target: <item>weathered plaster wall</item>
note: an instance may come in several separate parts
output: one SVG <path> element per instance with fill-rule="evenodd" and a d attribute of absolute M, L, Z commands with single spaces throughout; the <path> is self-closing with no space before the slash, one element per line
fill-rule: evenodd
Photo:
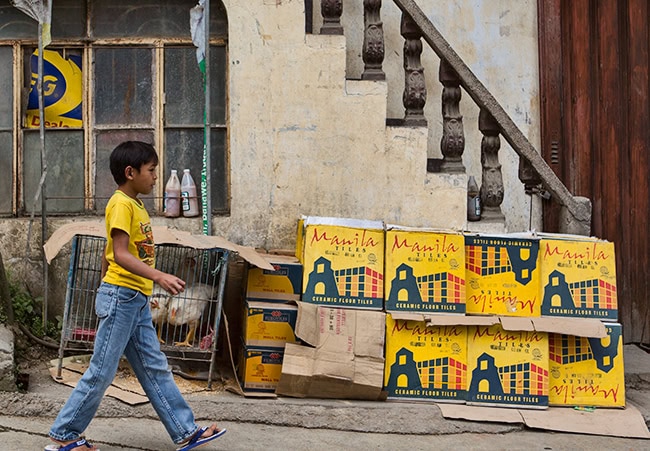
<path fill-rule="evenodd" d="M 429 128 L 385 127 L 386 117 L 402 117 L 401 97 L 403 87 L 402 42 L 399 32 L 399 13 L 390 1 L 384 1 L 383 22 L 387 34 L 386 83 L 350 80 L 361 75 L 360 41 L 352 44 L 350 36 L 304 35 L 304 2 L 300 0 L 224 0 L 229 20 L 229 127 L 231 216 L 213 218 L 213 232 L 239 244 L 267 248 L 293 248 L 296 222 L 301 214 L 375 219 L 397 224 L 457 229 L 465 229 L 465 177 L 426 173 L 426 157 L 438 157 L 441 132 L 440 87 L 437 81 L 437 59 L 426 46 L 423 58 L 430 85 L 427 112 Z M 507 0 L 484 2 L 478 0 L 428 1 L 421 2 L 433 21 L 535 145 L 539 141 L 538 127 L 535 1 Z M 42 294 L 40 225 L 38 220 L 27 252 L 27 219 L 0 219 L 0 245 L 6 265 L 21 277 L 37 296 Z M 527 225 L 528 213 L 522 187 L 516 177 L 518 164 L 511 149 L 502 141 L 501 158 L 506 186 L 504 206 L 509 230 L 523 230 Z M 467 136 L 465 158 L 469 173 L 480 177 L 479 161 L 480 135 L 476 129 L 478 110 L 466 96 L 462 106 Z M 50 267 L 50 303 L 63 303 L 69 254 L 63 253 Z M 200 220 L 153 218 L 154 222 L 200 233 Z M 361 2 L 345 1 L 345 20 L 358 8 L 355 20 L 362 22 Z M 49 218 L 49 233 L 64 222 L 80 218 Z M 359 34 L 363 27 L 344 24 L 347 29 Z"/>
<path fill-rule="evenodd" d="M 426 173 L 427 143 L 421 136 L 426 130 L 388 133 L 385 126 L 388 93 L 386 82 L 346 81 L 347 59 L 346 37 L 340 36 L 303 35 L 304 3 L 300 1 L 265 2 L 261 4 L 231 0 L 225 2 L 229 14 L 230 100 L 230 127 L 232 207 L 230 218 L 215 218 L 215 229 L 235 241 L 268 248 L 293 246 L 296 219 L 302 214 L 364 218 L 422 226 L 435 224 L 461 228 L 465 225 L 464 214 L 456 205 L 464 205 L 464 177 L 433 177 Z M 437 219 L 438 212 L 445 210 L 444 222 Z M 432 190 L 434 185 L 445 189 Z"/>
<path fill-rule="evenodd" d="M 537 1 L 530 0 L 417 0 L 417 4 L 479 79 L 501 104 L 505 110 L 534 146 L 539 149 L 540 141 L 540 123 L 537 27 Z M 403 61 L 403 39 L 400 34 L 401 12 L 391 0 L 384 0 L 382 4 L 381 15 L 385 37 L 385 53 L 384 70 L 387 74 L 388 94 L 387 117 L 400 118 L 404 116 L 402 97 L 404 84 Z M 505 196 L 502 209 L 506 217 L 506 226 L 509 231 L 528 230 L 529 224 L 530 198 L 524 194 L 523 187 L 517 177 L 519 158 L 502 138 L 500 155 L 505 187 Z M 440 139 L 442 135 L 441 97 L 442 87 L 438 80 L 439 58 L 423 40 L 422 62 L 427 83 L 427 102 L 424 113 L 429 122 L 428 153 L 431 158 L 441 158 Z M 344 1 L 342 20 L 346 36 L 347 50 L 347 77 L 360 78 L 363 71 L 362 51 L 363 35 L 363 2 Z M 480 145 L 482 136 L 478 130 L 478 108 L 464 91 L 460 108 L 463 115 L 466 143 L 464 158 L 467 173 L 481 180 Z M 538 198 L 533 203 L 533 228 L 541 230 L 541 205 Z M 314 32 L 319 32 L 322 22 L 320 11 L 320 0 L 314 0 Z"/>

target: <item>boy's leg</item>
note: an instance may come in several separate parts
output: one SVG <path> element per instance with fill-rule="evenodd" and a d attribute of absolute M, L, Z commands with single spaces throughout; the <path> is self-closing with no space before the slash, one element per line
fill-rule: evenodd
<path fill-rule="evenodd" d="M 180 392 L 175 382 L 166 357 L 160 349 L 160 343 L 153 325 L 149 309 L 144 309 L 140 314 L 137 326 L 125 350 L 125 354 L 137 377 L 173 442 L 177 444 L 182 443 L 194 435 L 200 429 L 194 420 L 193 412 Z"/>
<path fill-rule="evenodd" d="M 102 284 L 98 290 L 95 305 L 96 312 L 100 320 L 95 340 L 93 354 L 88 368 L 75 388 L 57 417 L 49 433 L 50 437 L 61 442 L 77 440 L 87 427 L 94 416 L 106 390 L 113 380 L 117 370 L 119 362 L 135 324 L 134 318 L 135 314 L 134 310 L 139 310 L 138 303 L 147 307 L 147 298 L 136 291 L 107 284 Z"/>

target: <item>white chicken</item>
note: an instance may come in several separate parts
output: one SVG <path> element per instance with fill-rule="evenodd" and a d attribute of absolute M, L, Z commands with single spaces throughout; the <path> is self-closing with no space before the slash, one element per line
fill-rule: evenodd
<path fill-rule="evenodd" d="M 168 309 L 167 322 L 171 325 L 178 326 L 188 324 L 188 330 L 184 341 L 173 343 L 177 346 L 186 346 L 191 347 L 195 336 L 196 330 L 202 317 L 204 311 L 209 302 L 212 298 L 213 290 L 211 286 L 202 283 L 198 283 L 186 288 L 184 292 L 172 297 L 168 305 Z"/>
<path fill-rule="evenodd" d="M 163 324 L 167 321 L 169 304 L 171 295 L 164 290 L 163 288 L 156 284 L 154 286 L 152 294 L 149 299 L 150 309 L 153 322 L 155 325 L 159 342 L 162 343 L 166 342 L 162 338 L 162 330 Z"/>

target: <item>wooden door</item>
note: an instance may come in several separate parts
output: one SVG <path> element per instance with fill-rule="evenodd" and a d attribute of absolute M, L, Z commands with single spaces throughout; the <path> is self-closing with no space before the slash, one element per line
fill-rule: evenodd
<path fill-rule="evenodd" d="M 650 283 L 649 204 L 650 152 L 649 57 L 650 43 L 649 20 L 650 8 L 647 0 L 538 0 L 542 145 L 541 154 L 573 194 L 590 198 L 593 204 L 592 235 L 614 241 L 616 250 L 619 320 L 623 325 L 625 342 L 650 344 Z M 557 211 L 549 202 L 544 211 L 544 226 L 546 231 L 557 231 Z"/>

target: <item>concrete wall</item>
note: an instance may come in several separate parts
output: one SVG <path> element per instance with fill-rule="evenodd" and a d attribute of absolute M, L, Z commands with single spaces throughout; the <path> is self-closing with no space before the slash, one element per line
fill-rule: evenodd
<path fill-rule="evenodd" d="M 304 2 L 300 0 L 224 0 L 229 20 L 229 127 L 231 216 L 213 218 L 213 233 L 240 244 L 265 248 L 293 248 L 296 222 L 300 215 L 338 216 L 380 220 L 395 224 L 466 229 L 465 204 L 466 175 L 427 174 L 426 157 L 440 157 L 439 144 L 441 135 L 440 86 L 437 81 L 438 59 L 426 46 L 423 58 L 429 85 L 427 109 L 429 128 L 385 127 L 386 117 L 402 117 L 401 97 L 403 88 L 402 51 L 403 42 L 399 34 L 400 14 L 391 1 L 385 1 L 382 12 L 386 36 L 386 62 L 387 82 L 348 80 L 361 76 L 362 2 L 345 1 L 344 24 L 347 36 L 304 35 Z M 484 2 L 480 0 L 429 0 L 419 2 L 432 20 L 535 145 L 539 140 L 536 28 L 536 1 L 510 0 Z M 27 252 L 27 219 L 0 219 L 0 248 L 7 266 L 24 280 L 37 296 L 41 290 L 40 221 L 36 221 L 31 243 Z M 506 186 L 504 206 L 509 231 L 527 229 L 528 202 L 516 177 L 518 163 L 513 151 L 502 141 L 501 159 Z M 478 110 L 465 94 L 461 109 L 465 117 L 466 141 L 465 162 L 469 173 L 480 179 L 480 134 L 477 129 Z M 50 266 L 50 303 L 63 303 L 68 260 L 65 252 Z M 200 220 L 154 218 L 154 222 L 200 233 Z M 71 218 L 49 218 L 49 233 Z"/>

